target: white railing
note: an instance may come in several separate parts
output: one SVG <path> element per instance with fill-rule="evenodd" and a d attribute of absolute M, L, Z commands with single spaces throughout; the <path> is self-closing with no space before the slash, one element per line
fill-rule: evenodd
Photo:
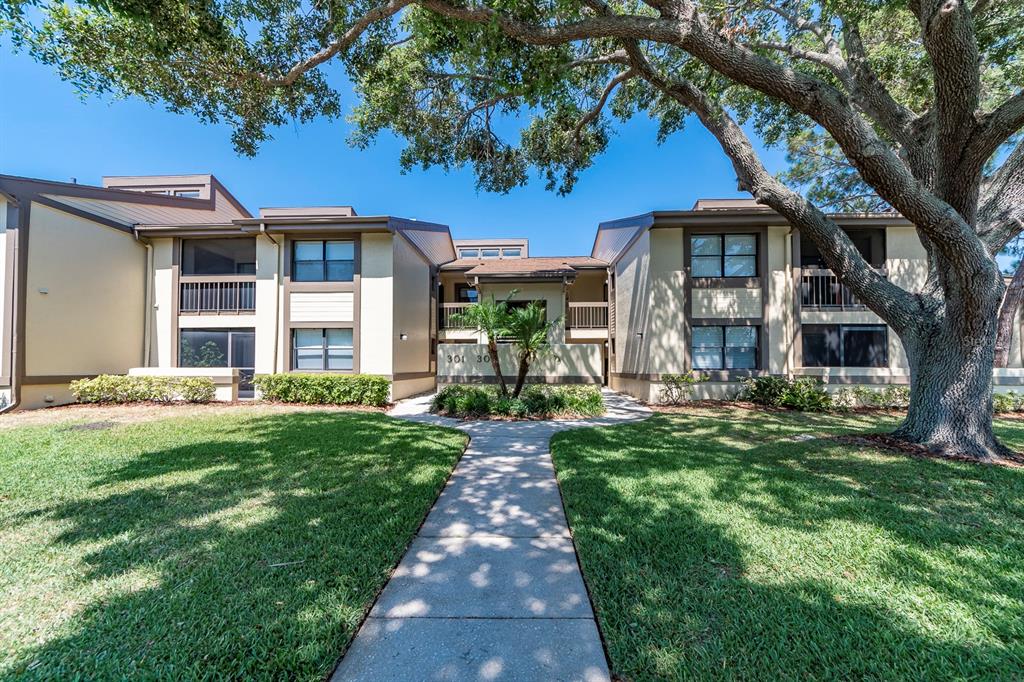
<path fill-rule="evenodd" d="M 253 312 L 255 308 L 255 281 L 211 280 L 201 280 L 197 281 L 180 281 L 179 313 L 185 314 L 196 313 L 234 313 Z"/>
<path fill-rule="evenodd" d="M 827 310 L 862 310 L 866 308 L 847 287 L 839 281 L 837 277 L 831 270 L 803 268 L 801 272 L 800 292 L 801 296 L 801 306 L 806 309 Z M 878 269 L 879 274 L 887 276 L 885 269 Z"/>
<path fill-rule="evenodd" d="M 440 329 L 468 329 L 473 326 L 458 323 L 455 317 L 465 311 L 472 303 L 442 303 L 440 307 Z"/>
<path fill-rule="evenodd" d="M 568 328 L 573 329 L 608 329 L 608 302 L 568 302 Z"/>

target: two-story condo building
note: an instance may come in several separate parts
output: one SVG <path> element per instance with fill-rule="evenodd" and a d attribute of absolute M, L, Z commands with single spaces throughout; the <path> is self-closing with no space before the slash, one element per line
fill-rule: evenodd
<path fill-rule="evenodd" d="M 743 200 L 701 201 L 691 210 L 656 212 L 599 225 L 590 256 L 531 257 L 527 239 L 453 240 L 448 226 L 388 216 L 361 216 L 350 206 L 245 209 L 213 175 L 106 177 L 101 188 L 0 175 L 0 409 L 27 408 L 70 402 L 69 382 L 105 373 L 211 376 L 221 399 L 252 397 L 252 375 L 283 372 L 373 373 L 390 378 L 394 400 L 433 389 L 438 383 L 495 381 L 486 349 L 475 331 L 458 325 L 458 312 L 482 297 L 509 298 L 512 306 L 540 300 L 555 324 L 550 351 L 532 367 L 530 381 L 604 384 L 650 401 L 658 400 L 663 375 L 699 371 L 710 379 L 694 394 L 700 397 L 728 396 L 744 377 L 759 374 L 816 375 L 833 385 L 907 383 L 906 361 L 899 340 L 827 271 L 813 246 L 772 211 Z M 911 225 L 893 214 L 835 216 L 868 260 L 892 279 L 912 288 L 925 277 L 924 252 Z M 1016 332 L 1010 369 L 997 371 L 998 386 L 1021 383 L 1021 354 Z M 503 367 L 515 371 L 511 349 L 502 344 Z"/>

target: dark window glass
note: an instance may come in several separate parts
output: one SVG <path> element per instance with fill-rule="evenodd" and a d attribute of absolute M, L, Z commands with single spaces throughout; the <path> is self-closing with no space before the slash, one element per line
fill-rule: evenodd
<path fill-rule="evenodd" d="M 256 274 L 256 244 L 254 239 L 237 238 L 239 239 L 186 239 L 182 241 L 182 274 L 202 276 L 248 274 Z"/>
<path fill-rule="evenodd" d="M 255 355 L 255 332 L 251 329 L 182 329 L 179 333 L 179 367 L 226 367 L 239 369 L 239 396 L 244 398 L 253 396 L 252 379 L 254 375 Z"/>
<path fill-rule="evenodd" d="M 476 303 L 479 299 L 479 294 L 477 290 L 466 284 L 456 284 L 456 302 L 463 303 Z"/>
<path fill-rule="evenodd" d="M 887 367 L 887 335 L 885 327 L 843 327 L 843 367 Z"/>
<path fill-rule="evenodd" d="M 885 266 L 885 230 L 877 228 L 854 228 L 846 231 L 854 246 L 858 251 L 872 267 L 880 268 Z M 816 246 L 808 237 L 801 235 L 800 242 L 800 265 L 805 268 L 822 269 L 828 269 Z"/>
<path fill-rule="evenodd" d="M 694 369 L 756 369 L 758 360 L 758 326 L 697 326 L 692 328 L 691 347 L 692 364 Z"/>
<path fill-rule="evenodd" d="M 803 367 L 884 367 L 888 365 L 887 352 L 887 330 L 885 326 L 843 325 L 802 325 Z"/>
<path fill-rule="evenodd" d="M 725 234 L 723 235 L 695 235 L 691 237 L 691 277 L 757 277 L 757 236 L 752 234 Z"/>
<path fill-rule="evenodd" d="M 350 240 L 309 241 L 309 240 L 293 242 L 293 266 L 292 279 L 299 282 L 322 281 L 354 281 L 354 242 Z"/>
<path fill-rule="evenodd" d="M 174 195 L 178 197 L 189 198 L 200 198 L 200 190 L 179 190 L 175 191 Z"/>

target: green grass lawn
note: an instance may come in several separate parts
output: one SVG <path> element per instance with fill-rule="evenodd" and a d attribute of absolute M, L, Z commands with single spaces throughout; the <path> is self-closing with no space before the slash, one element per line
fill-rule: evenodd
<path fill-rule="evenodd" d="M 319 680 L 329 673 L 438 493 L 463 448 L 466 437 L 457 432 L 397 421 L 376 413 L 331 412 L 245 413 L 88 429 L 59 425 L 0 430 L 0 678 L 74 679 L 183 678 Z"/>
<path fill-rule="evenodd" d="M 890 429 L 895 421 L 890 417 L 819 415 L 720 409 L 659 416 L 635 425 L 567 432 L 554 437 L 553 456 L 584 573 L 610 653 L 614 673 L 627 680 L 724 678 L 729 679 L 1024 679 L 1024 470 L 922 459 L 822 440 L 793 440 L 793 436 Z M 1024 443 L 1024 421 L 1002 421 L 996 427 L 1005 441 L 1020 450 Z"/>

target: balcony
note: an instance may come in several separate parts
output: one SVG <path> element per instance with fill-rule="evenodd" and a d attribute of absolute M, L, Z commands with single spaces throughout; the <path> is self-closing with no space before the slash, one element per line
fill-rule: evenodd
<path fill-rule="evenodd" d="M 441 303 L 440 308 L 439 325 L 441 330 L 460 330 L 471 329 L 472 325 L 458 324 L 454 317 L 462 313 L 471 305 L 471 303 Z"/>
<path fill-rule="evenodd" d="M 567 324 L 570 329 L 599 329 L 606 330 L 608 326 L 608 302 L 569 302 Z"/>
<path fill-rule="evenodd" d="M 184 280 L 180 282 L 179 314 L 243 314 L 255 312 L 255 279 L 238 281 L 217 278 Z"/>
<path fill-rule="evenodd" d="M 800 295 L 802 308 L 806 310 L 835 311 L 858 311 L 867 309 L 837 277 L 831 270 L 821 269 L 803 268 L 801 272 Z M 885 269 L 876 269 L 884 278 L 887 274 Z"/>

